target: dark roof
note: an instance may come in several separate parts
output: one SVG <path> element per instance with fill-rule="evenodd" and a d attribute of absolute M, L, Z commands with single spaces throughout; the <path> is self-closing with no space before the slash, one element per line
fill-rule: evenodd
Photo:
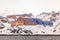
<path fill-rule="evenodd" d="M 3 19 L 2 15 L 1 17 L 0 15 L 0 19 Z"/>

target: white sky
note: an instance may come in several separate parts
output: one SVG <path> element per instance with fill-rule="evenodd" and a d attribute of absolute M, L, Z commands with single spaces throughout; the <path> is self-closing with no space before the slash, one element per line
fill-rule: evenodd
<path fill-rule="evenodd" d="M 60 0 L 0 0 L 0 15 L 6 15 L 6 14 L 22 14 L 22 13 L 33 13 L 33 15 L 35 15 L 35 16 L 41 13 L 41 12 L 51 12 L 51 11 L 59 11 L 60 10 Z M 7 12 L 7 11 L 9 11 Z M 9 12 L 9 13 L 8 13 Z"/>

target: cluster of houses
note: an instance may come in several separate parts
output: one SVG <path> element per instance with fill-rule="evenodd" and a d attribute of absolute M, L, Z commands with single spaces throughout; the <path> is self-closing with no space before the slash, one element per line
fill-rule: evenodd
<path fill-rule="evenodd" d="M 26 15 L 25 13 L 24 15 L 10 15 L 10 16 L 7 16 L 8 20 L 11 23 L 11 26 L 17 26 L 17 25 L 20 25 L 21 26 L 21 25 L 50 25 L 50 26 L 53 25 L 53 22 L 50 21 L 46 21 L 46 22 L 41 20 L 41 19 L 38 18 L 33 18 L 33 17 L 31 17 L 30 15 Z M 27 16 L 25 17 L 25 16 Z M 10 21 L 11 21 L 11 22 Z"/>
<path fill-rule="evenodd" d="M 11 23 L 11 26 L 22 25 L 36 25 L 36 24 L 31 18 L 31 14 L 29 15 L 26 14 L 22 15 L 11 15 L 7 16 L 8 22 Z"/>
<path fill-rule="evenodd" d="M 47 21 L 45 21 L 37 17 L 35 17 L 31 14 L 24 14 L 22 15 L 8 15 L 5 17 L 0 16 L 0 29 L 2 29 L 8 25 L 9 23 L 9 26 L 13 28 L 16 27 L 23 26 L 21 27 L 26 26 L 24 27 L 29 26 L 27 27 L 32 26 L 32 27 L 35 26 L 39 25 L 39 26 L 43 25 L 45 28 L 47 26 L 52 27 L 53 25 L 53 20 Z M 15 33 L 16 31 L 18 31 L 14 29 L 14 30 L 11 31 Z M 31 30 L 30 31 L 28 30 L 26 31 L 30 32 Z M 8 23 L 7 24 L 7 25 L 4 24 Z M 25 31 L 24 30 L 24 32 L 25 32 Z"/>
<path fill-rule="evenodd" d="M 36 29 L 34 28 L 36 32 L 37 31 L 38 26 L 43 28 L 40 28 L 38 30 L 42 31 L 41 30 L 44 30 L 44 28 L 43 27 L 45 27 L 46 30 L 45 31 L 47 30 L 46 28 L 48 28 L 48 30 L 53 27 L 54 28 L 56 29 L 60 25 L 59 23 L 60 23 L 59 20 L 60 20 L 59 18 L 60 18 L 60 16 L 59 13 L 54 13 L 53 11 L 52 13 L 43 13 L 39 15 L 37 17 L 35 17 L 32 14 L 22 14 L 22 15 L 8 15 L 6 17 L 0 16 L 0 32 L 1 32 L 1 29 L 4 29 L 4 32 L 5 32 L 5 30 L 10 29 L 9 27 L 11 27 L 11 29 L 13 28 L 13 30 L 10 30 L 12 33 L 15 33 L 15 32 L 21 32 L 21 30 L 22 30 L 22 32 L 25 32 L 25 33 L 32 33 L 32 31 L 34 31 L 33 29 L 31 29 L 32 28 L 36 26 Z M 24 28 L 27 28 L 27 29 L 23 30 L 23 26 Z M 30 27 L 30 30 L 27 30 Z M 58 25 L 57 27 L 55 25 Z M 17 30 L 16 30 L 16 27 L 17 27 Z M 26 27 L 27 25 L 28 27 Z M 48 28 L 49 26 L 50 28 Z M 7 33 L 8 31 L 6 31 Z M 48 20 L 48 19 L 50 19 Z M 22 27 L 22 29 L 21 28 Z M 5 28 L 7 28 L 5 29 Z M 45 32 L 43 31 L 45 33 Z M 59 24 L 59 25 L 58 25 Z M 41 29 L 41 30 L 40 30 Z M 32 31 L 31 30 L 32 30 Z M 54 31 L 54 30 L 53 30 Z"/>
<path fill-rule="evenodd" d="M 18 26 L 27 25 L 31 25 L 29 26 L 34 25 L 47 25 L 52 26 L 53 24 L 53 22 L 49 21 L 42 21 L 41 19 L 37 18 L 30 17 L 33 15 L 31 14 L 28 15 L 26 14 L 22 15 L 9 15 L 6 17 L 0 17 L 0 18 L 3 23 L 7 23 L 7 21 L 10 25 L 11 23 L 11 27 Z"/>

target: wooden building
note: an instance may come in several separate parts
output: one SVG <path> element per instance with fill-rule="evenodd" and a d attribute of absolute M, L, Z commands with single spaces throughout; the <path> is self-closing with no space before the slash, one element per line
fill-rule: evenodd
<path fill-rule="evenodd" d="M 16 26 L 16 22 L 14 21 L 9 24 L 11 24 L 11 28 L 12 27 Z"/>
<path fill-rule="evenodd" d="M 20 20 L 19 21 L 21 20 L 24 21 L 24 25 L 36 25 L 36 23 L 31 19 L 33 18 L 22 18 L 20 17 L 16 20 Z"/>
<path fill-rule="evenodd" d="M 20 19 L 18 19 L 15 21 L 11 22 L 11 26 L 19 26 L 17 25 L 21 26 L 24 25 L 24 21 L 21 17 Z"/>
<path fill-rule="evenodd" d="M 17 20 L 16 23 L 16 25 L 21 25 L 19 26 L 24 25 L 24 20 Z"/>
<path fill-rule="evenodd" d="M 18 26 L 27 25 L 36 25 L 36 23 L 30 18 L 25 18 L 20 17 L 16 20 L 17 21 L 11 22 L 11 26 L 15 26 L 20 25 Z"/>
<path fill-rule="evenodd" d="M 31 19 L 33 18 L 25 18 L 25 25 L 36 25 L 36 23 Z"/>

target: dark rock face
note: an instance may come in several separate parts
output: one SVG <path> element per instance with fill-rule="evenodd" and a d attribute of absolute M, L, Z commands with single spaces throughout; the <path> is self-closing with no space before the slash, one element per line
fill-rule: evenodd
<path fill-rule="evenodd" d="M 0 22 L 0 29 L 3 29 L 5 27 L 3 23 L 2 25 Z"/>
<path fill-rule="evenodd" d="M 30 30 L 25 30 L 22 32 L 26 33 L 30 33 L 30 34 L 34 33 Z"/>
<path fill-rule="evenodd" d="M 16 33 L 16 31 L 18 30 L 14 29 L 10 32 L 12 33 Z"/>
<path fill-rule="evenodd" d="M 1 20 L 3 23 L 7 23 L 8 21 L 9 20 L 5 17 L 4 16 L 2 20 Z"/>

